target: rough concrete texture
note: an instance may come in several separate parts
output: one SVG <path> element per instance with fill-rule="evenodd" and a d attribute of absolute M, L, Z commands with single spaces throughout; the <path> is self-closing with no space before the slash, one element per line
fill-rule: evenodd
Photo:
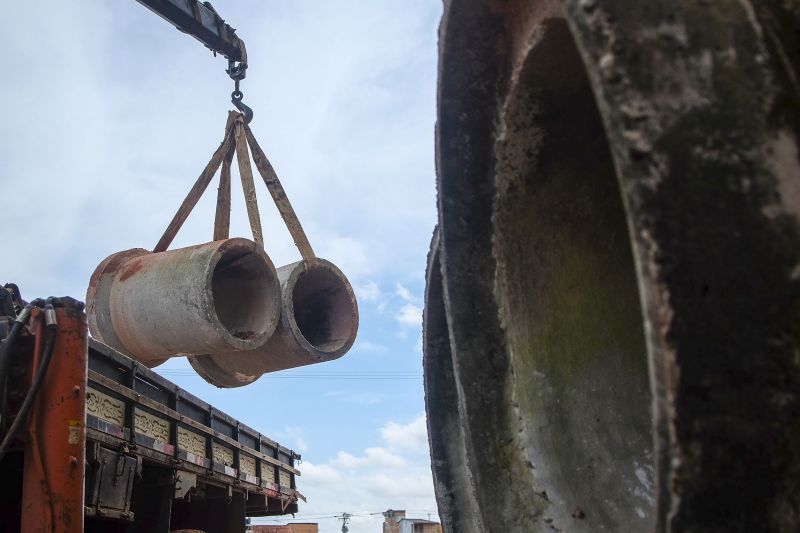
<path fill-rule="evenodd" d="M 206 244 L 158 253 L 149 253 L 143 250 L 124 251 L 113 255 L 102 262 L 93 274 L 87 296 L 91 335 L 138 360 L 152 366 L 171 356 L 202 353 L 215 353 L 234 349 L 243 350 L 260 346 L 271 336 L 279 320 L 279 283 L 272 263 L 261 247 L 246 239 L 227 239 Z"/>
<path fill-rule="evenodd" d="M 122 343 L 114 330 L 111 317 L 110 300 L 110 294 L 114 279 L 128 259 L 148 254 L 149 250 L 141 249 L 132 249 L 113 254 L 102 261 L 92 274 L 86 296 L 88 324 L 92 337 L 112 347 L 123 347 Z M 153 361 L 148 361 L 147 365 L 152 367 L 165 362 L 166 358 Z"/>
<path fill-rule="evenodd" d="M 281 293 L 280 319 L 274 333 L 265 344 L 252 350 L 227 352 L 216 354 L 192 356 L 189 360 L 194 369 L 207 381 L 219 387 L 237 387 L 251 383 L 265 373 L 333 360 L 342 356 L 351 348 L 357 335 L 359 319 L 357 303 L 353 289 L 344 274 L 333 264 L 317 257 L 313 262 L 301 261 L 281 267 L 277 270 Z"/>
<path fill-rule="evenodd" d="M 428 433 L 430 441 L 431 463 L 436 496 L 443 528 L 447 531 L 481 531 L 485 529 L 481 524 L 475 497 L 475 489 L 467 462 L 463 429 L 459 415 L 457 383 L 455 379 L 443 294 L 438 231 L 435 231 L 431 244 L 426 275 L 425 309 L 423 315 L 423 352 L 424 382 L 427 410 Z"/>
<path fill-rule="evenodd" d="M 432 439 L 462 438 L 465 452 L 451 458 L 467 467 L 482 531 L 794 531 L 800 528 L 800 461 L 796 450 L 800 427 L 800 231 L 800 166 L 797 142 L 800 119 L 800 8 L 796 2 L 579 0 L 551 1 L 449 0 L 441 24 L 437 159 L 444 306 L 457 399 L 428 390 L 428 413 L 440 402 L 457 403 L 461 437 L 451 424 L 431 427 Z"/>

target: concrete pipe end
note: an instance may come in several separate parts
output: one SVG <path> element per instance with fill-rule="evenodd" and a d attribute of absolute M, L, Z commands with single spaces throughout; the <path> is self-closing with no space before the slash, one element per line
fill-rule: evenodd
<path fill-rule="evenodd" d="M 249 384 L 265 373 L 330 361 L 343 356 L 353 345 L 358 329 L 358 310 L 355 296 L 351 286 L 342 272 L 330 262 L 319 259 L 315 263 L 297 262 L 281 267 L 278 272 L 282 293 L 280 324 L 268 342 L 262 347 L 246 351 L 242 350 L 190 357 L 191 364 L 206 381 L 218 387 L 236 387 Z"/>
<path fill-rule="evenodd" d="M 111 318 L 110 301 L 110 293 L 112 285 L 117 275 L 128 260 L 149 254 L 148 250 L 136 248 L 115 253 L 104 259 L 97 267 L 91 276 L 86 295 L 86 308 L 89 331 L 92 337 L 117 350 L 127 355 L 132 356 L 119 339 L 114 329 Z"/>
<path fill-rule="evenodd" d="M 285 314 L 283 318 L 301 346 L 311 354 L 323 361 L 334 360 L 344 355 L 353 345 L 358 331 L 359 317 L 357 303 L 353 289 L 344 274 L 332 263 L 323 259 L 317 259 L 315 263 L 300 262 L 296 263 L 285 283 L 283 294 Z"/>
<path fill-rule="evenodd" d="M 232 238 L 220 245 L 211 259 L 208 282 L 212 313 L 211 319 L 218 324 L 220 333 L 231 347 L 238 350 L 251 350 L 262 346 L 274 332 L 280 319 L 280 301 L 275 295 L 280 294 L 280 286 L 274 265 L 263 249 L 253 242 L 243 238 Z"/>
<path fill-rule="evenodd" d="M 136 249 L 117 253 L 105 259 L 93 274 L 87 294 L 89 322 L 92 336 L 151 368 L 174 356 L 251 350 L 262 346 L 272 335 L 279 322 L 281 311 L 280 286 L 274 265 L 261 247 L 246 239 L 235 238 L 157 253 Z"/>
<path fill-rule="evenodd" d="M 455 374 L 444 299 L 440 254 L 440 241 L 437 227 L 431 242 L 426 275 L 425 304 L 423 315 L 423 361 L 428 437 L 434 486 L 439 512 L 445 531 L 486 531 L 475 511 L 478 506 L 468 464 L 463 424 L 460 418 L 458 390 Z"/>

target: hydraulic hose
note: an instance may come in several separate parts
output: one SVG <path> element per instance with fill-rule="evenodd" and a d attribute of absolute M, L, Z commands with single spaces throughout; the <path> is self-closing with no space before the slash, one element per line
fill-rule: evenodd
<path fill-rule="evenodd" d="M 0 387 L 5 387 L 6 375 L 10 361 L 10 357 L 11 349 L 28 319 L 32 310 L 35 306 L 44 304 L 44 300 L 38 299 L 26 305 L 17 317 L 0 351 Z"/>
<path fill-rule="evenodd" d="M 14 420 L 11 425 L 0 446 L 0 460 L 1 462 L 27 416 L 30 410 L 38 392 L 43 382 L 53 354 L 57 332 L 56 313 L 49 298 L 44 308 L 45 332 L 45 337 L 42 358 L 32 383 Z"/>

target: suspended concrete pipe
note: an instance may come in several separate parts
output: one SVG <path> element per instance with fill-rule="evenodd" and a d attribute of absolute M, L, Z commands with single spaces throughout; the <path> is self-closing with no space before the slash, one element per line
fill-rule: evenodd
<path fill-rule="evenodd" d="M 237 387 L 251 383 L 265 373 L 333 360 L 342 356 L 349 350 L 356 338 L 359 320 L 356 298 L 350 284 L 342 272 L 334 265 L 326 260 L 317 258 L 313 263 L 302 261 L 280 267 L 277 272 L 281 288 L 281 314 L 278 326 L 271 338 L 262 346 L 248 351 L 192 356 L 189 360 L 194 369 L 210 383 L 220 387 Z"/>
<path fill-rule="evenodd" d="M 429 266 L 424 338 L 426 397 L 433 470 L 440 514 L 449 531 L 691 532 L 800 531 L 800 159 L 800 47 L 797 35 L 800 11 L 796 2 L 636 0 L 495 1 L 445 0 L 440 33 L 437 134 L 439 233 Z"/>
<path fill-rule="evenodd" d="M 274 265 L 261 247 L 246 239 L 233 238 L 190 247 L 157 253 L 139 249 L 128 250 L 111 255 L 99 265 L 92 276 L 87 294 L 89 326 L 93 337 L 151 367 L 173 356 L 202 353 L 216 353 L 257 348 L 265 343 L 277 327 L 280 311 L 280 288 Z"/>

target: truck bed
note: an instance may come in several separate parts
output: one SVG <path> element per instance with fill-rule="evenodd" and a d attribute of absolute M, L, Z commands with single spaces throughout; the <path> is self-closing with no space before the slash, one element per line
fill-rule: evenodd
<path fill-rule="evenodd" d="M 296 487 L 298 454 L 208 404 L 141 364 L 93 339 L 89 339 L 87 421 L 86 531 L 108 531 L 113 522 L 124 532 L 167 531 L 178 528 L 190 528 L 211 531 L 244 531 L 244 517 L 297 513 L 299 499 L 304 499 Z"/>

